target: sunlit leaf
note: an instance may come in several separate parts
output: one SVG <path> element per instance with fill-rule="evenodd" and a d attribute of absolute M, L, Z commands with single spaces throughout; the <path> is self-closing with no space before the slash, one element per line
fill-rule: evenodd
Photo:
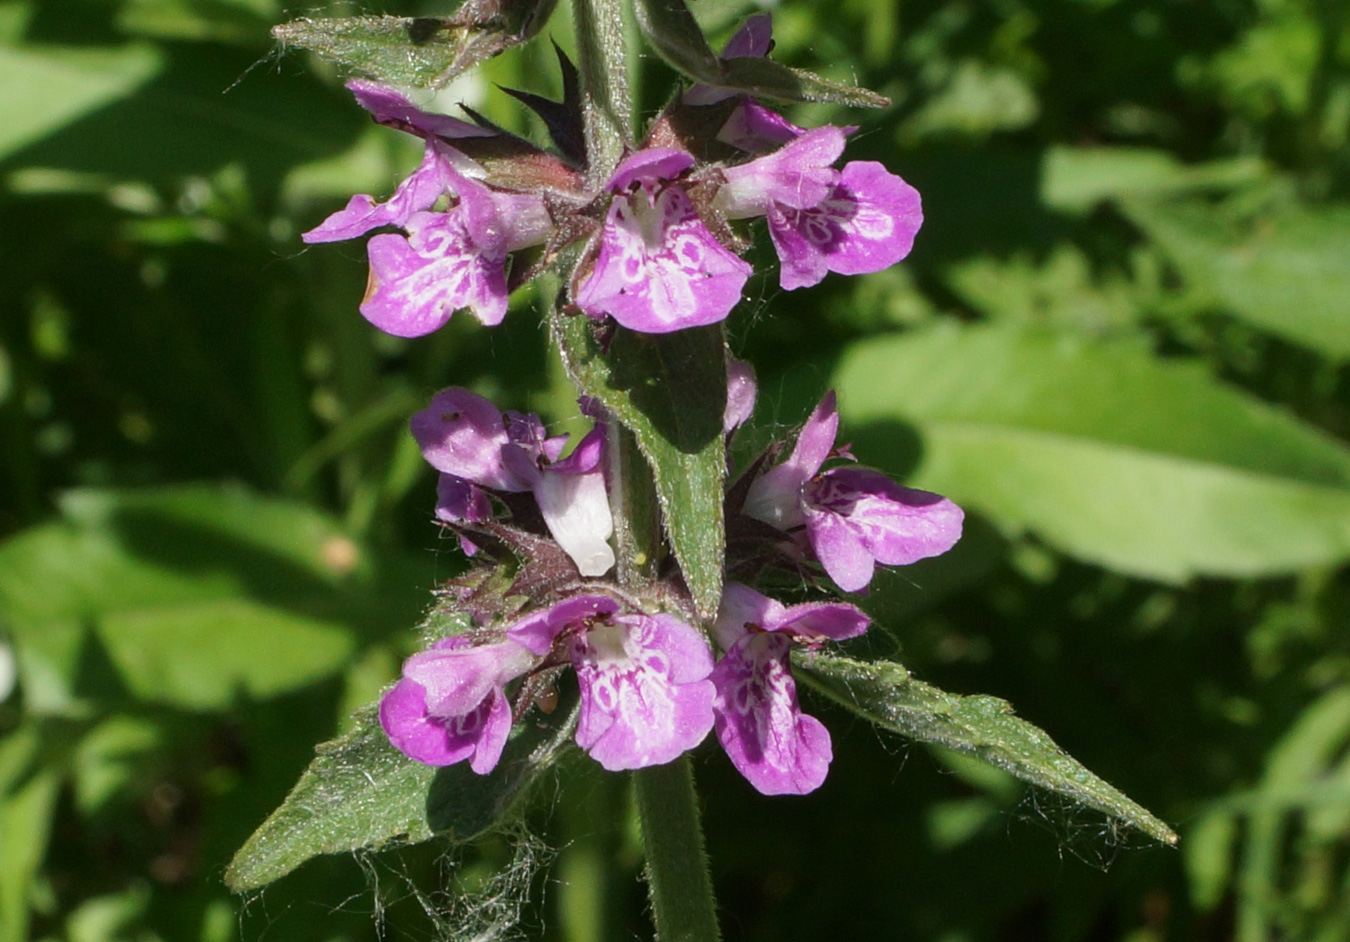
<path fill-rule="evenodd" d="M 153 77 L 162 67 L 162 58 L 156 50 L 146 46 L 128 46 L 115 49 L 70 49 L 31 47 L 27 49 L 0 47 L 0 85 L 6 90 L 0 104 L 0 157 L 5 156 L 110 103 L 126 96 Z"/>
<path fill-rule="evenodd" d="M 1031 530 L 1062 550 L 1128 573 L 1178 582 L 1197 574 L 1242 575 L 1288 571 L 1350 556 L 1350 450 L 1315 430 L 1216 380 L 1196 364 L 1163 363 L 1135 344 L 1098 342 L 1052 332 L 996 327 L 943 329 L 858 342 L 845 354 L 835 376 L 842 414 L 856 431 L 879 440 L 904 441 L 903 429 L 914 427 L 922 437 L 921 460 L 911 481 L 989 515 L 1007 531 Z M 890 460 L 914 459 L 915 453 L 903 445 Z M 882 444 L 862 452 L 876 461 Z"/>
<path fill-rule="evenodd" d="M 275 881 L 314 856 L 422 842 L 439 833 L 451 840 L 467 841 L 505 819 L 539 774 L 555 765 L 568 750 L 576 714 L 558 711 L 547 727 L 539 723 L 520 724 L 494 772 L 478 777 L 464 763 L 439 769 L 412 761 L 388 742 L 373 705 L 357 715 L 355 728 L 341 738 L 318 746 L 316 758 L 285 800 L 239 850 L 226 873 L 226 884 L 238 893 Z"/>
<path fill-rule="evenodd" d="M 5 849 L 0 855 L 0 937 L 7 939 L 26 939 L 29 916 L 29 892 L 45 854 L 53 822 L 53 811 L 58 794 L 60 771 L 53 767 L 33 767 L 42 739 L 37 727 L 29 726 L 9 732 L 0 741 L 0 845 Z"/>
<path fill-rule="evenodd" d="M 73 700 L 88 628 L 92 628 L 131 691 L 142 698 L 200 710 L 229 706 L 240 692 L 265 698 L 339 671 L 352 650 L 352 631 L 341 618 L 349 606 L 338 592 L 341 578 L 362 566 L 361 550 L 330 520 L 308 506 L 255 496 L 240 488 L 187 486 L 149 491 L 77 491 L 64 496 L 65 519 L 29 529 L 0 546 L 0 613 L 14 636 L 30 708 L 62 710 Z"/>
<path fill-rule="evenodd" d="M 1164 843 L 1176 843 L 1177 837 L 1166 824 L 1092 773 L 1057 746 L 1043 730 L 1015 716 L 1009 703 L 991 696 L 955 696 L 912 678 L 902 666 L 893 662 L 865 662 L 839 657 L 808 655 L 796 662 L 812 687 L 879 726 L 918 741 L 939 744 L 995 766 L 1040 789 L 1058 794 Z"/>
<path fill-rule="evenodd" d="M 266 0 L 135 0 L 125 0 L 116 20 L 121 31 L 128 34 L 180 41 L 208 41 L 229 42 L 252 46 L 266 44 L 268 27 L 277 11 L 277 6 Z"/>
<path fill-rule="evenodd" d="M 1080 212 L 1088 210 L 1101 201 L 1129 197 L 1172 195 L 1183 192 L 1207 189 L 1225 189 L 1258 181 L 1270 172 L 1266 162 L 1258 158 L 1246 156 L 1187 165 L 1169 151 L 1138 147 L 1052 147 L 1046 151 L 1042 166 L 1041 196 L 1046 205 L 1056 209 Z"/>
<path fill-rule="evenodd" d="M 475 65 L 533 37 L 546 24 L 557 0 L 469 0 L 450 18 L 377 16 L 321 19 L 302 18 L 274 28 L 273 35 L 284 44 L 297 46 L 380 80 L 394 84 L 441 87 Z"/>
<path fill-rule="evenodd" d="M 109 612 L 99 619 L 96 630 L 125 684 L 139 698 L 194 709 L 215 709 L 229 706 L 241 693 L 258 700 L 316 681 L 344 667 L 354 648 L 350 631 L 340 624 L 306 617 L 242 599 L 219 600 Z"/>
<path fill-rule="evenodd" d="M 1244 224 L 1228 224 L 1213 208 L 1197 203 L 1135 201 L 1126 203 L 1127 213 L 1163 248 L 1189 284 L 1213 296 L 1216 304 L 1256 325 L 1335 359 L 1350 359 L 1350 274 L 1346 246 L 1350 244 L 1350 207 L 1327 207 L 1285 210 Z"/>

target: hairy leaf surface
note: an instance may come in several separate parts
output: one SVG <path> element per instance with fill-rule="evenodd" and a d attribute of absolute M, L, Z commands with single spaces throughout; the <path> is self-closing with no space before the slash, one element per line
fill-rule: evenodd
<path fill-rule="evenodd" d="M 1057 746 L 1043 730 L 1015 716 L 1011 706 L 1001 699 L 985 695 L 957 696 L 912 678 L 904 667 L 895 662 L 866 662 L 840 657 L 808 655 L 796 661 L 810 686 L 875 724 L 915 740 L 942 745 L 995 766 L 1036 787 L 1063 796 L 1164 843 L 1174 844 L 1178 837 L 1166 824 L 1091 772 Z"/>

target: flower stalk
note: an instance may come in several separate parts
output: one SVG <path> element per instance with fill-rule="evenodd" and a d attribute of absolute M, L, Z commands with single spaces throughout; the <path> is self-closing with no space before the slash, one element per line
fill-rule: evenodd
<path fill-rule="evenodd" d="M 617 0 L 574 0 L 572 5 L 577 44 L 578 63 L 589 168 L 589 183 L 593 186 L 601 185 L 617 165 L 631 137 L 632 106 L 629 88 L 622 4 Z"/>
<path fill-rule="evenodd" d="M 657 938 L 661 942 L 716 942 L 720 939 L 693 778 L 687 754 L 670 763 L 636 770 L 633 774 L 646 857 L 646 872 Z M 621 4 L 616 0 L 573 0 L 590 185 L 597 185 L 609 178 L 630 140 L 632 115 Z M 607 430 L 606 471 L 611 490 L 611 510 L 614 518 L 618 578 L 621 585 L 638 586 L 650 580 L 661 553 L 661 534 L 654 481 L 632 432 L 610 417 Z"/>
<path fill-rule="evenodd" d="M 699 809 L 689 757 L 685 754 L 669 764 L 641 769 L 633 773 L 646 857 L 646 874 L 658 942 L 717 942 L 720 938 L 700 820 Z"/>

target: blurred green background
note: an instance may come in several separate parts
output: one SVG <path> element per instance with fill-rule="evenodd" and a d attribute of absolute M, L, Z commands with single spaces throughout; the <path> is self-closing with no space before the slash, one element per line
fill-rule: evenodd
<path fill-rule="evenodd" d="M 1156 848 L 943 751 L 910 746 L 808 699 L 833 730 L 837 758 L 826 786 L 804 800 L 759 797 L 710 744 L 695 757 L 725 934 L 729 940 L 1350 940 L 1350 931 L 1350 203 L 1350 3 L 1333 0 L 786 0 L 774 8 L 777 58 L 885 92 L 895 104 L 879 114 L 797 107 L 798 123 L 860 123 L 849 157 L 881 160 L 922 190 L 927 218 L 910 261 L 888 271 L 786 295 L 761 274 L 730 324 L 735 345 L 760 370 L 759 438 L 789 429 L 832 384 L 860 459 L 962 502 L 969 532 L 954 553 L 888 575 L 865 602 L 884 629 L 872 645 L 948 691 L 1001 695 L 1091 768 L 1178 828 L 1180 849 Z M 561 421 L 576 415 L 526 290 L 503 326 L 488 332 L 462 316 L 434 336 L 410 342 L 379 335 L 356 312 L 366 273 L 360 244 L 305 248 L 297 237 L 356 192 L 384 194 L 417 162 L 417 143 L 371 124 L 322 62 L 272 48 L 269 27 L 297 15 L 446 13 L 431 2 L 286 8 L 274 0 L 6 0 L 0 3 L 0 879 L 0 939 L 89 942 L 465 938 L 464 906 L 436 887 L 493 895 L 514 882 L 533 897 L 520 915 L 526 937 L 588 942 L 648 936 L 627 788 L 584 762 L 566 770 L 526 824 L 537 839 L 318 859 L 259 894 L 235 899 L 220 880 L 231 854 L 283 797 L 322 741 L 395 675 L 432 587 L 463 564 L 430 521 L 434 483 L 404 425 L 433 391 L 452 382 Z M 539 43 L 508 53 L 445 94 L 537 138 L 541 132 L 493 84 L 556 90 L 551 50 Z M 721 0 L 695 2 L 716 44 L 751 7 Z M 671 90 L 672 74 L 649 57 L 640 86 L 649 116 Z M 545 32 L 571 46 L 564 9 Z M 477 910 L 480 922 L 513 915 L 500 904 Z"/>

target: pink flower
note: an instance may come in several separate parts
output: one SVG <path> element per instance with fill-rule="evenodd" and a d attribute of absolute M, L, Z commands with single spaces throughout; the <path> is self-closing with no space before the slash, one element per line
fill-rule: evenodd
<path fill-rule="evenodd" d="M 649 149 L 630 156 L 620 164 L 607 186 L 614 194 L 600 237 L 599 251 L 593 269 L 574 294 L 575 303 L 592 316 L 610 315 L 623 326 L 645 333 L 661 333 L 723 321 L 737 302 L 752 268 L 719 243 L 699 217 L 689 196 L 675 180 L 695 163 L 691 154 L 675 149 Z"/>
<path fill-rule="evenodd" d="M 494 137 L 496 133 L 448 116 L 423 113 L 397 92 L 372 82 L 354 81 L 347 85 L 376 121 L 426 139 L 423 161 L 383 204 L 366 194 L 353 195 L 348 205 L 302 236 L 308 244 L 357 238 L 381 227 L 400 227 L 404 233 L 381 233 L 368 242 L 372 284 L 360 310 L 373 325 L 395 336 L 417 337 L 441 328 L 457 310 L 467 309 L 486 325 L 500 324 L 508 307 L 507 262 L 510 253 L 546 241 L 554 226 L 542 197 L 536 193 L 517 193 L 490 187 L 480 180 L 484 168 L 449 143 Z M 432 211 L 443 199 L 451 204 L 442 211 Z"/>
<path fill-rule="evenodd" d="M 381 724 L 396 748 L 423 764 L 442 766 L 468 760 L 473 771 L 481 775 L 490 772 L 498 763 L 513 720 L 504 685 L 531 670 L 537 659 L 524 647 L 513 641 L 476 646 L 460 636 L 441 640 L 429 650 L 412 656 L 404 663 L 402 679 L 383 697 L 380 707 Z"/>
<path fill-rule="evenodd" d="M 376 203 L 373 197 L 363 194 L 354 195 L 345 208 L 331 215 L 318 226 L 302 235 L 304 241 L 311 244 L 357 238 L 381 226 L 402 226 L 416 213 L 429 209 L 446 193 L 455 177 L 449 156 L 449 148 L 436 141 L 428 140 L 421 165 L 399 185 L 392 197 L 384 203 Z"/>
<path fill-rule="evenodd" d="M 744 513 L 786 532 L 802 527 L 819 562 L 844 591 L 858 591 L 870 584 L 875 564 L 904 565 L 948 551 L 960 537 L 964 515 L 958 506 L 937 494 L 901 486 L 875 471 L 852 468 L 819 470 L 833 452 L 839 419 L 831 390 L 808 419 L 789 458 L 754 481 L 747 492 Z"/>
<path fill-rule="evenodd" d="M 506 635 L 539 656 L 561 644 L 577 673 L 582 699 L 576 742 L 607 770 L 614 771 L 666 764 L 700 743 L 713 726 L 713 684 L 708 678 L 714 663 L 707 643 L 697 630 L 667 614 L 621 613 L 619 603 L 605 596 L 584 596 L 564 601 L 524 619 L 507 629 Z"/>
<path fill-rule="evenodd" d="M 713 656 L 702 634 L 673 616 L 625 611 L 618 601 L 604 594 L 572 597 L 508 624 L 495 643 L 475 644 L 462 637 L 446 639 L 405 662 L 402 679 L 381 700 L 381 723 L 395 746 L 414 760 L 435 766 L 469 760 L 474 771 L 484 775 L 498 762 L 513 719 L 506 685 L 530 672 L 570 661 L 577 673 L 581 697 L 576 743 L 611 772 L 664 764 L 698 745 L 713 727 Z"/>
<path fill-rule="evenodd" d="M 800 712 L 789 656 L 794 642 L 814 643 L 851 638 L 865 632 L 870 619 L 856 607 L 843 603 L 808 603 L 786 607 L 744 585 L 732 583 L 726 587 L 713 634 L 725 653 L 710 675 L 717 692 L 713 703 L 716 733 L 732 763 L 757 790 L 766 795 L 810 793 L 823 783 L 833 754 L 829 732 L 817 719 Z"/>
<path fill-rule="evenodd" d="M 780 283 L 786 291 L 819 283 L 829 271 L 847 275 L 880 271 L 906 257 L 923 220 L 919 192 L 876 162 L 854 161 L 835 171 L 831 166 L 842 153 L 847 129 L 827 126 L 804 132 L 777 150 L 723 171 L 728 183 L 718 194 L 716 206 L 730 218 L 767 217 L 770 234 L 781 263 Z"/>
<path fill-rule="evenodd" d="M 492 190 L 480 183 L 457 173 L 447 166 L 443 170 L 447 190 L 455 192 L 459 201 L 446 212 L 415 212 L 400 223 L 408 235 L 389 233 L 374 236 L 368 243 L 372 285 L 360 311 L 371 323 L 388 333 L 405 337 L 422 336 L 443 326 L 457 310 L 468 309 L 485 325 L 497 325 L 506 315 L 508 304 L 506 261 L 510 252 L 545 241 L 553 225 L 541 198 Z"/>
<path fill-rule="evenodd" d="M 724 408 L 723 421 L 723 430 L 726 435 L 730 436 L 734 430 L 749 420 L 754 410 L 757 394 L 757 385 L 753 365 L 747 362 L 728 355 L 727 360 L 727 402 Z"/>
<path fill-rule="evenodd" d="M 541 420 L 533 414 L 503 413 L 488 400 L 462 388 L 453 387 L 436 394 L 428 408 L 414 415 L 409 425 L 427 461 L 443 474 L 438 489 L 437 517 L 450 523 L 490 520 L 491 506 L 485 491 L 532 493 L 551 534 L 584 576 L 602 576 L 616 561 L 608 541 L 614 529 L 602 464 L 605 441 L 604 425 L 593 427 L 567 458 L 559 460 L 567 437 L 546 438 Z"/>

